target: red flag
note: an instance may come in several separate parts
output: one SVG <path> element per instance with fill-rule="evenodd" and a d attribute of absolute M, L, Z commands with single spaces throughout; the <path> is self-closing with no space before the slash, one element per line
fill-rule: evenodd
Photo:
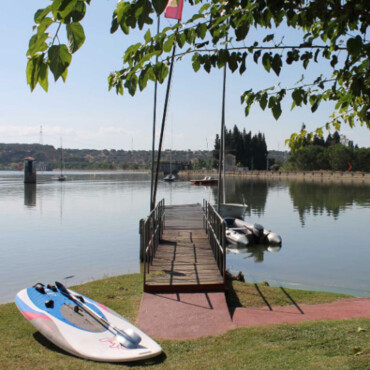
<path fill-rule="evenodd" d="M 181 20 L 182 16 L 183 2 L 183 0 L 169 0 L 167 5 L 165 9 L 165 17 L 167 18 L 171 18 L 179 20 Z"/>

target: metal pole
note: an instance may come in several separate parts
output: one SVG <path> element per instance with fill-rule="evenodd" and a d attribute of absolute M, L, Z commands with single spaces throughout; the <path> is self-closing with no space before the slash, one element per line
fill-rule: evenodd
<path fill-rule="evenodd" d="M 153 190 L 152 205 L 153 209 L 155 205 L 157 188 L 159 171 L 160 159 L 161 155 L 165 124 L 168 104 L 170 88 L 173 70 L 174 61 L 176 48 L 176 43 L 173 48 L 173 54 L 172 52 L 171 62 L 168 81 L 165 99 L 165 104 L 163 113 L 161 130 L 159 146 L 156 166 L 155 181 Z"/>
<path fill-rule="evenodd" d="M 219 168 L 218 191 L 218 201 L 217 208 L 218 212 L 220 211 L 221 197 L 221 187 L 222 185 L 223 197 L 223 202 L 225 202 L 225 183 L 224 185 L 225 177 L 225 164 L 224 162 L 225 156 L 224 152 L 225 148 L 225 109 L 226 82 L 227 63 L 225 63 L 223 73 L 223 81 L 222 104 L 221 130 L 220 146 L 219 153 Z M 227 47 L 228 37 L 226 35 L 226 41 L 225 50 Z M 223 173 L 223 180 L 222 175 L 221 170 Z M 222 184 L 220 183 L 222 179 Z"/>
<path fill-rule="evenodd" d="M 157 89 L 158 85 L 157 81 L 155 81 L 154 90 L 154 97 L 153 118 L 153 123 L 152 144 L 152 156 L 151 177 L 151 185 L 150 206 L 150 211 L 152 211 L 154 207 L 153 197 L 154 177 L 154 169 L 155 147 L 155 140 L 156 120 L 157 98 Z M 160 18 L 158 15 L 157 22 L 157 34 L 159 34 L 160 24 Z M 158 61 L 158 56 L 156 56 L 156 64 Z"/>

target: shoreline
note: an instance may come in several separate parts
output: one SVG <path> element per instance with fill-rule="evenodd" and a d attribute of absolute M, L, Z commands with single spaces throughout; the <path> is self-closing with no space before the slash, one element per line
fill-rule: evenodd
<path fill-rule="evenodd" d="M 370 184 L 370 173 L 358 171 L 351 172 L 333 171 L 276 171 L 254 170 L 245 171 L 237 170 L 229 170 L 225 172 L 227 177 L 240 178 L 283 180 L 293 180 L 323 182 L 331 181 L 336 182 L 352 182 Z M 151 171 L 146 169 L 134 169 L 130 170 L 114 169 L 65 169 L 64 173 L 111 173 L 134 174 L 145 174 L 150 175 Z M 218 177 L 218 174 L 216 170 L 190 170 L 188 171 L 180 171 L 177 175 L 180 180 L 189 181 L 192 179 L 201 179 L 206 176 Z M 51 171 L 37 171 L 43 174 L 48 173 L 53 174 L 61 171 L 58 168 Z M 6 172 L 19 172 L 14 170 L 0 170 Z"/>
<path fill-rule="evenodd" d="M 235 170 L 233 171 L 226 171 L 226 177 L 259 179 L 284 180 L 314 181 L 317 182 L 352 182 L 370 184 L 370 173 L 360 172 L 321 171 L 258 171 L 260 170 L 242 171 Z M 182 171 L 178 173 L 179 178 L 189 180 L 193 177 L 215 176 L 216 172 L 210 171 Z"/>

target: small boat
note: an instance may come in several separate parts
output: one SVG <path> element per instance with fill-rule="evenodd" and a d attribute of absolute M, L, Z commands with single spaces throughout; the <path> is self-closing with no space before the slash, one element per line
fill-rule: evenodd
<path fill-rule="evenodd" d="M 211 176 L 207 176 L 200 180 L 190 180 L 192 185 L 216 185 L 218 183 L 218 179 L 215 178 Z"/>
<path fill-rule="evenodd" d="M 242 220 L 235 218 L 234 222 L 236 227 L 239 228 L 245 228 L 251 231 L 252 231 L 255 241 L 253 242 L 263 243 L 268 244 L 279 245 L 282 243 L 282 239 L 280 235 L 269 230 L 264 228 L 262 225 L 255 223 L 256 224 L 251 224 L 243 220 Z"/>
<path fill-rule="evenodd" d="M 229 243 L 237 246 L 238 247 L 243 247 L 247 246 L 250 242 L 246 234 L 240 232 L 231 228 L 226 230 L 226 238 Z"/>
<path fill-rule="evenodd" d="M 224 218 L 226 217 L 243 218 L 244 215 L 247 208 L 247 204 L 237 203 L 221 203 L 219 207 L 219 211 L 220 215 Z"/>
<path fill-rule="evenodd" d="M 159 355 L 162 351 L 161 347 L 152 339 L 139 329 L 124 318 L 104 305 L 89 298 L 66 288 L 63 284 L 55 282 L 55 285 L 44 285 L 40 283 L 22 290 L 16 295 L 15 302 L 18 308 L 25 318 L 45 337 L 57 346 L 75 356 L 96 361 L 113 362 L 127 362 L 146 359 Z"/>
<path fill-rule="evenodd" d="M 60 172 L 61 170 L 60 174 L 57 179 L 59 181 L 66 181 L 66 177 L 63 173 L 64 163 L 64 156 L 62 142 L 61 143 L 61 150 L 60 167 Z"/>
<path fill-rule="evenodd" d="M 254 243 L 257 244 L 262 244 L 281 245 L 282 241 L 281 236 L 276 233 L 269 231 L 271 230 L 265 229 L 262 225 L 255 223 L 256 224 L 251 224 L 245 221 L 236 218 L 226 217 L 225 220 L 227 224 L 228 230 L 233 230 L 239 233 L 245 234 L 250 244 Z"/>
<path fill-rule="evenodd" d="M 172 174 L 169 174 L 163 178 L 163 181 L 168 182 L 172 182 L 176 181 L 176 176 Z"/>

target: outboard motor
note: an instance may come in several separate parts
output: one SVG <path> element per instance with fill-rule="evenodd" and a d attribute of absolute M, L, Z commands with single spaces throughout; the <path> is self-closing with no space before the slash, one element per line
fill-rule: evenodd
<path fill-rule="evenodd" d="M 262 225 L 255 223 L 253 226 L 253 234 L 257 241 L 259 242 L 263 240 L 264 234 L 264 227 Z"/>
<path fill-rule="evenodd" d="M 225 217 L 224 220 L 226 222 L 226 226 L 229 228 L 235 227 L 235 218 L 229 217 Z"/>

